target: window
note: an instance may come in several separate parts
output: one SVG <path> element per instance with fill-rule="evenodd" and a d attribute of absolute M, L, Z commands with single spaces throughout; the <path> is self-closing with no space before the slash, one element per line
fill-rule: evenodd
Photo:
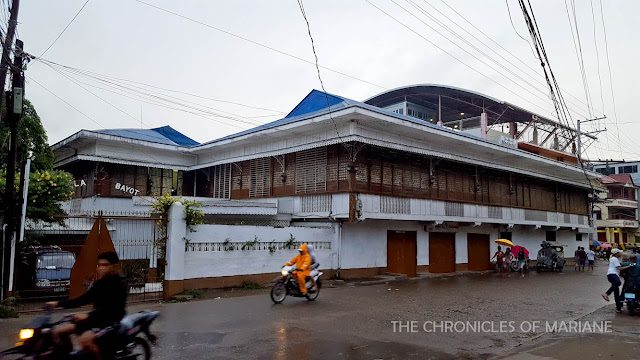
<path fill-rule="evenodd" d="M 232 164 L 224 164 L 220 165 L 217 165 L 211 168 L 211 174 L 212 198 L 221 198 L 228 199 L 230 198 L 231 182 L 231 176 Z"/>
<path fill-rule="evenodd" d="M 602 214 L 601 210 L 596 210 L 598 211 L 594 211 L 595 217 L 596 215 L 596 220 L 602 220 Z"/>
<path fill-rule="evenodd" d="M 606 166 L 608 167 L 598 168 L 595 171 L 601 174 L 605 175 L 616 174 L 616 168 L 614 167 L 610 167 Z M 636 167 L 636 172 L 637 170 L 637 165 Z M 619 168 L 622 169 L 622 167 Z M 623 170 L 619 170 L 621 171 Z M 623 172 L 619 172 L 621 173 Z"/>
<path fill-rule="evenodd" d="M 260 158 L 250 160 L 250 178 L 249 197 L 258 197 L 269 196 L 271 183 L 270 184 L 271 174 L 271 158 Z"/>
<path fill-rule="evenodd" d="M 295 193 L 307 193 L 326 192 L 327 153 L 327 147 L 318 148 L 302 151 L 296 153 Z"/>
<path fill-rule="evenodd" d="M 583 239 L 583 234 L 579 233 L 577 233 L 576 236 L 576 241 L 582 241 Z"/>
<path fill-rule="evenodd" d="M 500 238 L 502 239 L 506 239 L 511 241 L 512 239 L 512 232 L 501 232 L 500 234 Z"/>
<path fill-rule="evenodd" d="M 549 242 L 555 242 L 556 240 L 556 231 L 546 231 L 546 241 Z"/>
<path fill-rule="evenodd" d="M 639 172 L 638 171 L 638 169 L 637 165 L 632 165 L 634 166 L 622 166 L 618 168 L 620 174 L 635 173 Z"/>

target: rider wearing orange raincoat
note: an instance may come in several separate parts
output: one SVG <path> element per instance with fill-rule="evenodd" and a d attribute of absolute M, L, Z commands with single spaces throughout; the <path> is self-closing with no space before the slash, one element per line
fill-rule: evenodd
<path fill-rule="evenodd" d="M 295 264 L 296 269 L 302 270 L 296 272 L 296 274 L 299 286 L 300 291 L 304 296 L 307 292 L 306 285 L 306 277 L 310 275 L 311 269 L 311 258 L 309 255 L 307 245 L 303 243 L 298 249 L 299 254 L 294 257 L 291 261 L 285 264 L 285 266 L 291 266 Z"/>

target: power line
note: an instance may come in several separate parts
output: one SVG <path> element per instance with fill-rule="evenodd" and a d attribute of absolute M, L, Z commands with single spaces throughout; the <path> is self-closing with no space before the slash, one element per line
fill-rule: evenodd
<path fill-rule="evenodd" d="M 600 65 L 599 54 L 598 45 L 597 41 L 596 26 L 595 15 L 593 5 L 593 0 L 590 0 L 590 6 L 592 15 L 593 29 L 594 46 L 596 54 L 596 60 L 598 65 L 597 67 L 597 71 L 599 82 L 600 95 L 601 99 L 601 105 L 604 112 L 605 107 L 604 102 L 602 91 L 602 83 L 599 63 Z"/>
<path fill-rule="evenodd" d="M 444 0 L 440 0 L 442 3 L 478 32 L 486 37 L 491 42 L 510 55 L 520 63 L 532 71 L 536 72 L 540 69 L 535 69 L 525 61 L 518 56 L 507 49 L 479 28 L 472 22 L 450 5 Z M 451 19 L 433 5 L 428 4 L 434 9 L 451 21 L 452 24 L 455 24 L 468 34 L 481 42 L 481 40 L 477 39 L 473 33 L 466 30 L 458 24 L 459 22 Z M 546 83 L 541 81 L 536 77 L 531 76 L 529 72 L 524 70 L 511 62 L 505 59 L 505 61 L 509 62 L 512 66 L 516 67 L 525 74 L 529 75 L 533 80 L 546 87 Z M 582 104 L 586 106 L 586 103 L 566 90 L 561 88 L 563 92 Z M 582 107 L 574 102 L 569 101 L 574 105 L 582 109 Z M 499 53 L 494 51 L 499 57 Z M 426 4 L 429 1 L 424 0 Z M 534 52 L 534 57 L 537 57 Z M 605 114 L 601 112 L 603 116 Z M 490 47 L 485 44 L 485 46 Z"/>
<path fill-rule="evenodd" d="M 535 57 L 536 57 L 533 47 L 529 41 L 521 35 L 519 33 L 515 27 L 512 18 L 509 5 L 508 0 L 505 0 L 506 5 L 509 17 L 510 22 L 514 31 L 518 37 L 519 37 L 526 42 L 529 46 L 534 56 Z"/>
<path fill-rule="evenodd" d="M 298 0 L 299 7 L 306 24 L 308 33 L 311 43 L 312 50 L 314 55 L 317 74 L 322 89 L 324 93 L 328 108 L 330 118 L 333 124 L 338 139 L 342 142 L 341 136 L 340 136 L 337 125 L 332 115 L 331 111 L 331 107 L 327 92 L 326 92 L 318 64 L 318 57 L 315 48 L 313 37 L 311 33 L 309 21 L 308 21 L 305 10 L 303 5 L 302 0 Z M 350 151 L 349 147 L 346 149 Z"/>
<path fill-rule="evenodd" d="M 426 16 L 462 41 L 473 49 L 481 54 L 503 69 L 505 71 L 511 74 L 521 81 L 530 86 L 528 87 L 524 86 L 520 83 L 507 77 L 498 70 L 456 43 L 445 35 L 406 9 L 401 6 L 393 0 L 391 0 L 392 2 L 428 27 L 477 60 L 491 69 L 504 76 L 508 80 L 537 98 L 546 102 L 550 100 L 540 96 L 529 89 L 529 87 L 537 90 L 544 95 L 549 96 L 546 92 L 540 90 L 536 86 L 517 74 L 509 68 L 491 57 L 480 49 L 436 18 L 432 16 L 421 7 L 417 5 L 411 0 L 407 0 L 411 5 Z"/>
<path fill-rule="evenodd" d="M 585 97 L 587 102 L 587 107 L 589 115 L 592 119 L 593 115 L 591 109 L 590 103 L 591 103 L 587 78 L 584 63 L 581 43 L 579 35 L 578 25 L 575 10 L 575 2 L 572 0 L 573 18 L 575 26 L 575 34 L 573 27 L 567 2 L 567 0 L 564 1 L 567 16 L 570 28 L 575 51 L 579 66 L 583 85 L 583 89 L 585 93 Z"/>
<path fill-rule="evenodd" d="M 86 1 L 70 21 L 64 28 L 60 33 L 54 40 L 45 50 L 39 57 L 39 58 L 45 55 L 49 50 L 58 40 L 65 32 L 78 16 L 86 6 L 89 2 L 91 0 L 86 0 Z M 38 59 L 34 60 L 37 61 Z"/>
<path fill-rule="evenodd" d="M 608 46 L 608 42 L 606 32 L 605 20 L 604 17 L 602 4 L 602 0 L 600 0 L 600 10 L 604 36 L 605 42 L 605 46 L 607 63 L 609 75 L 610 85 L 610 89 L 612 100 L 613 107 L 614 111 L 614 118 L 617 130 L 618 144 L 620 152 L 622 151 L 620 145 L 620 133 L 618 125 L 618 119 L 617 114 L 616 103 L 613 88 L 611 67 L 610 64 Z"/>
<path fill-rule="evenodd" d="M 535 104 L 498 82 L 481 71 L 468 64 L 432 41 L 393 16 L 368 0 L 364 0 L 369 4 L 399 24 L 415 34 L 427 42 L 434 46 L 460 63 L 471 70 L 479 74 L 490 81 L 502 88 L 508 91 L 526 102 L 546 111 L 548 111 Z"/>
<path fill-rule="evenodd" d="M 151 88 L 190 96 L 201 99 L 230 104 L 253 109 L 268 111 L 280 114 L 287 114 L 284 111 L 249 105 L 237 102 L 208 97 L 203 96 L 183 91 L 166 88 L 123 78 L 115 77 L 94 72 L 87 70 L 72 67 L 64 65 L 45 59 L 39 59 L 43 62 L 62 68 L 66 70 L 91 76 L 97 78 L 102 78 L 110 80 L 124 81 L 125 82 L 140 85 Z"/>
<path fill-rule="evenodd" d="M 261 47 L 278 53 L 285 56 L 310 64 L 315 66 L 316 64 L 312 61 L 307 60 L 286 52 L 247 38 L 213 26 L 203 22 L 177 13 L 143 1 L 141 0 L 134 0 L 137 2 L 147 6 L 195 23 L 228 35 Z M 323 69 L 340 75 L 383 89 L 389 90 L 389 88 L 373 83 L 334 69 L 321 65 L 317 66 Z"/>
<path fill-rule="evenodd" d="M 108 103 L 113 107 L 118 108 L 114 105 L 103 99 L 98 95 L 81 86 L 81 84 L 119 95 L 137 101 L 173 110 L 191 114 L 202 118 L 245 130 L 247 130 L 246 127 L 241 127 L 234 124 L 217 119 L 221 117 L 236 122 L 240 122 L 248 124 L 253 127 L 265 125 L 262 123 L 253 121 L 235 114 L 212 108 L 205 105 L 187 101 L 176 97 L 159 93 L 157 95 L 144 91 L 136 90 L 142 88 L 134 86 L 132 89 L 129 85 L 121 85 L 114 82 L 90 75 L 69 70 L 69 67 L 60 68 L 60 70 L 67 71 L 71 74 L 80 75 L 105 84 L 107 86 L 120 90 L 116 91 L 91 84 L 78 80 L 71 79 L 70 77 L 63 74 L 48 61 L 42 61 L 53 70 L 59 73 L 93 95 Z M 281 129 L 282 131 L 296 135 L 310 137 L 318 141 L 325 141 L 317 136 L 309 136 L 309 134 L 297 132 L 289 129 Z M 216 112 L 205 110 L 199 107 L 209 108 L 213 110 L 230 114 L 234 117 L 222 115 Z M 182 101 L 199 106 L 186 105 L 173 99 Z M 166 105 L 166 103 L 172 104 L 180 107 Z M 137 122 L 139 120 L 127 114 Z M 210 117 L 215 115 L 215 119 Z M 119 91 L 126 92 L 124 94 Z"/>

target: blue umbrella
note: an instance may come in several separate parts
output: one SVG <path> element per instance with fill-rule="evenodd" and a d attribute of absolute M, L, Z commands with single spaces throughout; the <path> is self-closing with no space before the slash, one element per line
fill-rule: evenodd
<path fill-rule="evenodd" d="M 595 246 L 600 246 L 601 244 L 600 242 L 596 240 L 592 240 L 591 242 L 590 240 L 590 245 Z"/>

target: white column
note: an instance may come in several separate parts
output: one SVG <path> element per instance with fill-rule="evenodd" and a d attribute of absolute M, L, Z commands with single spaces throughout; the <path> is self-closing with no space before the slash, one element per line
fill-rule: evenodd
<path fill-rule="evenodd" d="M 487 139 L 487 135 L 488 129 L 487 130 L 488 125 L 487 114 L 488 113 L 484 112 L 481 115 L 481 136 L 483 139 Z"/>
<path fill-rule="evenodd" d="M 467 235 L 467 232 L 455 232 L 455 264 L 461 264 L 468 263 Z"/>
<path fill-rule="evenodd" d="M 170 208 L 169 213 L 167 233 L 166 256 L 167 263 L 165 273 L 165 280 L 184 280 L 185 264 L 185 240 L 187 228 L 186 221 L 184 217 L 184 207 L 180 202 L 176 202 Z"/>

